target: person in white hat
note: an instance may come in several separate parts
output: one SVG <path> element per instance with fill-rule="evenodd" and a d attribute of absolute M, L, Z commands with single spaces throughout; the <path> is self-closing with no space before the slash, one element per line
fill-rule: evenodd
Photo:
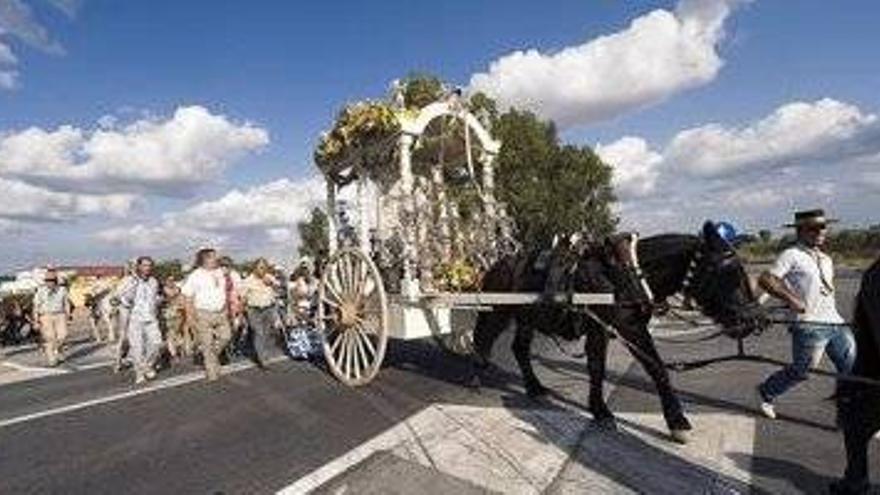
<path fill-rule="evenodd" d="M 796 228 L 797 242 L 782 252 L 769 270 L 761 274 L 758 284 L 771 295 L 782 301 L 789 310 L 792 322 L 789 328 L 792 339 L 792 363 L 771 375 L 757 388 L 758 404 L 762 413 L 771 419 L 776 417 L 773 401 L 797 384 L 806 380 L 810 369 L 816 367 L 821 361 L 823 354 L 827 354 L 839 373 L 849 373 L 855 360 L 855 342 L 852 332 L 836 308 L 833 261 L 831 257 L 822 251 L 826 238 L 828 225 L 836 220 L 826 219 L 823 209 L 795 212 L 795 222 L 785 226 Z"/>
<path fill-rule="evenodd" d="M 55 367 L 63 358 L 61 349 L 66 339 L 68 332 L 67 322 L 71 315 L 72 308 L 68 295 L 68 291 L 66 287 L 59 283 L 59 276 L 56 270 L 50 269 L 45 272 L 44 280 L 45 284 L 38 288 L 33 298 L 33 319 L 42 336 L 45 355 L 49 366 Z"/>

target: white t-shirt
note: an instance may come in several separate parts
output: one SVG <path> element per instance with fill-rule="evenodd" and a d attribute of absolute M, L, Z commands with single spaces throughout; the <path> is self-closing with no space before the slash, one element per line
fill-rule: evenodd
<path fill-rule="evenodd" d="M 793 315 L 798 321 L 824 323 L 845 323 L 837 309 L 834 291 L 834 271 L 832 259 L 826 254 L 817 249 L 812 249 L 802 245 L 797 245 L 783 251 L 770 269 L 769 273 L 783 280 L 790 290 L 803 301 L 806 309 L 804 313 Z"/>
<path fill-rule="evenodd" d="M 202 268 L 198 268 L 187 276 L 181 288 L 181 292 L 185 297 L 192 298 L 196 310 L 218 312 L 226 309 L 226 283 L 223 271 L 219 268 L 213 270 L 209 270 Z"/>

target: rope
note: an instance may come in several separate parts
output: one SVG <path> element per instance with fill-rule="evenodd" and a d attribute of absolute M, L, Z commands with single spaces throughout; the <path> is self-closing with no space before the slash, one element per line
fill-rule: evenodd
<path fill-rule="evenodd" d="M 672 344 L 683 345 L 703 342 L 713 340 L 724 335 L 725 335 L 725 330 L 718 330 L 705 336 L 696 338 L 682 339 L 678 339 L 656 335 L 652 335 L 652 337 L 655 341 Z"/>
<path fill-rule="evenodd" d="M 621 335 L 615 328 L 605 322 L 589 308 L 585 307 L 579 310 L 596 322 L 609 337 L 618 339 L 633 353 L 654 364 L 673 371 L 682 372 L 704 367 L 712 364 L 729 361 L 748 361 L 774 364 L 786 366 L 788 363 L 762 356 L 744 354 L 742 347 L 742 339 L 738 339 L 739 345 L 739 353 L 735 355 L 724 356 L 688 362 L 682 361 L 664 363 L 653 357 Z M 880 380 L 863 377 L 832 372 L 816 369 L 809 369 L 808 373 L 829 377 L 840 381 L 857 383 L 880 388 Z"/>

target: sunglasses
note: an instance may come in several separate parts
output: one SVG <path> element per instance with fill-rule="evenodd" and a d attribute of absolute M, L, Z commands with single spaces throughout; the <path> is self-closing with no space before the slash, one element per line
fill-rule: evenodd
<path fill-rule="evenodd" d="M 804 227 L 804 230 L 810 232 L 819 232 L 827 230 L 827 225 L 810 225 L 812 226 L 808 226 Z"/>

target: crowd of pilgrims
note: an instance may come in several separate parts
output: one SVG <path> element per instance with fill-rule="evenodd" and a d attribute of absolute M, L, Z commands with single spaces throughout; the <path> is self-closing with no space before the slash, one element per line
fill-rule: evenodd
<path fill-rule="evenodd" d="M 307 257 L 300 259 L 292 270 L 287 272 L 261 258 L 256 260 L 247 271 L 236 269 L 229 257 L 219 257 L 214 249 L 202 249 L 197 253 L 194 269 L 181 277 L 170 275 L 159 278 L 154 273 L 155 264 L 151 257 L 143 256 L 128 265 L 126 275 L 115 284 L 88 295 L 84 302 L 92 338 L 98 343 L 113 343 L 114 372 L 131 369 L 136 385 L 155 378 L 158 371 L 175 362 L 192 360 L 203 365 L 208 380 L 217 380 L 221 366 L 241 356 L 249 357 L 262 369 L 268 369 L 274 350 L 280 347 L 295 359 L 308 359 L 320 353 L 320 339 L 314 325 L 318 280 L 320 275 L 315 264 Z M 69 343 L 67 326 L 73 319 L 73 309 L 65 280 L 52 268 L 46 271 L 44 283 L 33 296 L 31 308 L 16 300 L 4 314 L 4 335 L 15 340 L 14 344 L 37 337 L 49 366 L 55 366 L 65 361 L 65 348 Z"/>

